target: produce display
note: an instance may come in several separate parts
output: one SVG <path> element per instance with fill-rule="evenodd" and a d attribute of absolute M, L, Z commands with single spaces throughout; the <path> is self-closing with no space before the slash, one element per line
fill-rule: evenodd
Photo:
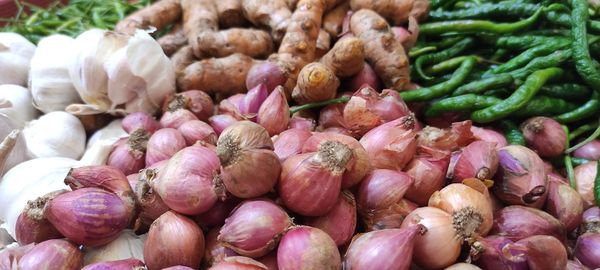
<path fill-rule="evenodd" d="M 21 10 L 1 28 L 0 39 L 0 269 L 269 269 L 357 269 L 492 269 L 600 269 L 600 63 L 600 3 L 593 0 L 546 1 L 512 0 L 495 1 L 477 0 L 228 0 L 88 1 L 74 0 L 41 8 L 17 2 Z"/>

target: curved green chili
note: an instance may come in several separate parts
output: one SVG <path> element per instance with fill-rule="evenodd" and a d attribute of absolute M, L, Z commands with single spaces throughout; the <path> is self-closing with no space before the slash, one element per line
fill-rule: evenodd
<path fill-rule="evenodd" d="M 433 46 L 426 46 L 428 47 L 415 48 L 411 49 L 408 54 L 409 57 L 412 58 L 417 57 L 426 53 L 432 52 L 437 50 L 437 47 Z"/>
<path fill-rule="evenodd" d="M 427 80 L 433 79 L 424 73 L 422 69 L 423 65 L 426 65 L 440 62 L 451 58 L 459 54 L 473 45 L 475 40 L 469 37 L 458 42 L 451 47 L 439 52 L 419 56 L 415 62 L 415 68 L 418 75 Z"/>
<path fill-rule="evenodd" d="M 579 84 L 573 83 L 565 83 L 561 84 L 550 84 L 543 86 L 541 90 L 540 89 L 540 94 L 542 94 L 558 98 L 574 101 L 582 100 L 587 98 L 591 95 L 591 90 L 587 86 Z"/>
<path fill-rule="evenodd" d="M 424 70 L 425 73 L 430 74 L 438 74 L 454 70 L 467 58 L 472 56 L 458 56 L 430 66 Z"/>
<path fill-rule="evenodd" d="M 588 143 L 594 140 L 599 137 L 600 137 L 600 126 L 596 128 L 592 134 L 582 141 L 580 142 L 576 145 L 567 149 L 565 152 L 567 154 L 572 152 L 583 146 Z M 600 123 L 600 118 L 599 121 Z"/>
<path fill-rule="evenodd" d="M 561 68 L 549 68 L 536 71 L 529 75 L 524 83 L 508 98 L 497 104 L 481 110 L 476 111 L 471 114 L 471 119 L 476 122 L 483 123 L 491 122 L 505 117 L 522 108 L 533 98 L 544 84 L 551 79 L 557 78 L 561 76 L 563 72 Z"/>
<path fill-rule="evenodd" d="M 505 119 L 501 121 L 500 120 L 499 124 L 501 128 L 504 132 L 505 138 L 506 136 L 507 142 L 511 145 L 525 145 L 525 139 L 522 133 L 517 125 L 513 122 L 509 120 Z"/>
<path fill-rule="evenodd" d="M 569 140 L 572 140 L 585 133 L 596 129 L 599 125 L 599 123 L 587 123 L 589 124 L 585 124 L 579 127 L 572 132 L 571 133 L 569 137 Z"/>
<path fill-rule="evenodd" d="M 502 2 L 500 3 L 485 3 L 481 5 L 472 6 L 467 9 L 463 9 L 450 11 L 442 10 L 432 10 L 429 14 L 428 19 L 431 21 L 442 21 L 462 19 L 485 19 L 491 17 L 506 16 L 519 17 L 530 16 L 536 12 L 540 7 L 540 5 L 536 4 L 515 3 L 507 2 Z"/>
<path fill-rule="evenodd" d="M 400 94 L 404 101 L 409 102 L 420 101 L 424 101 L 443 96 L 448 94 L 452 92 L 458 85 L 462 84 L 469 74 L 473 69 L 477 61 L 476 57 L 467 57 L 462 63 L 460 67 L 456 69 L 452 76 L 448 81 L 438 84 L 432 86 L 427 88 L 422 88 L 414 90 L 402 92 Z"/>
<path fill-rule="evenodd" d="M 542 35 L 521 35 L 519 36 L 506 36 L 500 37 L 496 40 L 495 45 L 497 47 L 513 50 L 523 50 L 543 44 L 554 41 L 555 37 L 550 37 Z"/>
<path fill-rule="evenodd" d="M 588 8 L 588 4 L 587 0 L 569 0 L 572 8 L 571 15 L 571 29 L 573 41 L 571 48 L 572 48 L 575 65 L 577 71 L 590 87 L 596 91 L 600 92 L 600 72 L 595 67 L 591 58 L 588 46 L 587 27 L 587 22 L 589 19 Z"/>
<path fill-rule="evenodd" d="M 597 114 L 600 110 L 600 102 L 598 98 L 598 92 L 593 92 L 591 99 L 582 105 L 580 107 L 569 112 L 564 113 L 560 115 L 553 117 L 556 120 L 561 123 L 569 123 L 581 120 L 592 116 Z"/>
<path fill-rule="evenodd" d="M 472 94 L 460 95 L 462 96 L 449 97 L 432 103 L 429 108 L 425 112 L 425 116 L 430 117 L 435 116 L 441 113 L 451 111 L 459 111 L 466 112 L 479 109 L 485 108 L 498 103 L 501 102 L 501 99 L 495 97 L 487 96 L 483 96 Z"/>
<path fill-rule="evenodd" d="M 596 161 L 597 165 L 596 170 L 596 176 L 594 182 L 594 194 L 595 202 L 597 206 L 600 206 L 600 159 Z"/>
<path fill-rule="evenodd" d="M 550 116 L 560 114 L 571 111 L 577 108 L 579 105 L 574 103 L 568 102 L 562 99 L 558 98 L 550 97 L 542 95 L 538 95 L 528 102 L 527 105 L 522 108 L 511 115 L 512 116 L 521 117 L 544 116 Z"/>
<path fill-rule="evenodd" d="M 517 80 L 523 80 L 535 71 L 539 70 L 553 67 L 557 67 L 571 58 L 571 50 L 560 50 L 545 56 L 539 57 L 532 60 L 525 66 L 521 68 L 508 72 Z"/>
<path fill-rule="evenodd" d="M 502 64 L 491 69 L 489 72 L 493 74 L 497 74 L 511 71 L 523 66 L 530 62 L 533 58 L 544 56 L 566 47 L 571 44 L 571 40 L 567 38 L 561 38 L 557 37 L 554 41 L 542 44 L 531 48 L 514 57 L 506 63 Z"/>
<path fill-rule="evenodd" d="M 504 87 L 508 86 L 513 83 L 514 79 L 510 74 L 499 74 L 497 75 L 470 82 L 457 88 L 452 95 L 456 96 L 470 93 L 477 94 L 484 92 L 487 90 Z"/>

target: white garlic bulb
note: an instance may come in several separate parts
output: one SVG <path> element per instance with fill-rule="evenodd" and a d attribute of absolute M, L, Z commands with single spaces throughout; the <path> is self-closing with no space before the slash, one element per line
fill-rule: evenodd
<path fill-rule="evenodd" d="M 147 237 L 147 234 L 137 235 L 131 230 L 124 230 L 117 239 L 104 246 L 95 248 L 84 247 L 85 254 L 84 259 L 84 265 L 100 262 L 120 260 L 132 258 L 135 258 L 143 261 L 143 249 L 144 243 Z"/>
<path fill-rule="evenodd" d="M 79 159 L 85 151 L 86 135 L 84 127 L 78 118 L 68 113 L 60 111 L 56 111 L 44 115 L 39 118 L 28 123 L 23 131 L 29 154 L 34 158 L 45 157 L 64 157 L 74 159 Z"/>
<path fill-rule="evenodd" d="M 119 118 L 112 121 L 109 124 L 93 133 L 89 138 L 87 144 L 86 149 L 90 149 L 93 145 L 102 140 L 117 140 L 121 138 L 129 136 L 126 131 L 122 127 L 122 119 Z"/>
<path fill-rule="evenodd" d="M 75 42 L 73 38 L 62 35 L 52 35 L 41 39 L 31 61 L 31 67 L 29 75 L 29 83 L 35 106 L 45 113 L 64 110 L 69 104 L 81 102 L 79 96 L 74 87 L 68 72 L 68 65 L 73 56 L 73 47 Z"/>
<path fill-rule="evenodd" d="M 36 118 L 39 112 L 32 106 L 32 97 L 30 92 L 28 89 L 18 85 L 10 84 L 5 84 L 0 86 L 0 114 L 6 115 L 12 122 L 15 127 L 19 129 L 23 128 L 26 122 L 30 121 Z"/>
<path fill-rule="evenodd" d="M 3 68 L 0 72 L 0 84 L 14 84 L 24 86 L 27 84 L 28 73 L 30 65 L 30 61 L 34 53 L 36 46 L 19 34 L 7 32 L 2 32 L 0 35 L 0 67 L 11 67 L 9 68 Z"/>
<path fill-rule="evenodd" d="M 4 162 L 0 168 L 0 175 L 3 175 L 4 173 L 20 163 L 30 159 L 22 132 L 17 135 L 16 142 L 12 149 L 6 158 Z M 18 130 L 11 119 L 7 116 L 3 114 L 0 114 L 0 142 L 15 130 Z"/>

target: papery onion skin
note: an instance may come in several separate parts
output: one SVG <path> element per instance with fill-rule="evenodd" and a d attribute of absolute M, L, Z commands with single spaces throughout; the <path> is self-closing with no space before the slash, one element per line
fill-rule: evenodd
<path fill-rule="evenodd" d="M 64 270 L 77 270 L 82 268 L 83 264 L 83 253 L 73 244 L 65 240 L 53 239 L 38 244 L 20 258 L 18 265 L 18 269 L 27 270 L 49 269 Z"/>
<path fill-rule="evenodd" d="M 307 226 L 297 226 L 288 230 L 282 238 L 278 248 L 277 255 L 278 269 L 283 270 L 308 269 L 342 269 L 341 261 L 339 252 L 333 240 L 326 233 L 319 229 Z"/>
<path fill-rule="evenodd" d="M 227 247 L 242 255 L 256 258 L 265 255 L 276 247 L 280 236 L 286 229 L 292 225 L 291 219 L 282 208 L 267 200 L 249 200 L 241 203 L 237 208 L 233 210 L 230 216 L 226 219 L 217 239 L 220 241 L 225 242 Z"/>
<path fill-rule="evenodd" d="M 584 207 L 583 209 L 584 204 L 583 200 L 577 191 L 572 188 L 566 183 L 556 180 L 548 180 L 548 196 L 545 207 L 545 211 L 557 218 L 564 226 L 568 233 L 581 224 Z"/>
<path fill-rule="evenodd" d="M 524 247 L 526 251 L 528 265 L 530 270 L 562 270 L 566 268 L 567 264 L 567 251 L 564 245 L 557 239 L 555 237 L 543 235 L 536 235 L 528 237 L 517 242 L 515 245 Z"/>
<path fill-rule="evenodd" d="M 574 257 L 580 262 L 584 265 L 593 269 L 600 268 L 600 233 L 586 233 L 578 237 L 574 250 Z"/>
<path fill-rule="evenodd" d="M 473 137 L 477 140 L 485 141 L 487 142 L 496 143 L 496 148 L 500 148 L 504 147 L 508 145 L 508 143 L 505 137 L 500 133 L 494 130 L 490 129 L 473 126 L 471 128 L 471 132 L 473 133 Z"/>
<path fill-rule="evenodd" d="M 63 238 L 62 234 L 60 234 L 57 230 L 48 220 L 44 219 L 36 219 L 28 215 L 26 210 L 20 214 L 17 220 L 16 227 L 15 226 L 16 239 L 20 246 L 26 245 L 32 243 L 39 243 L 47 240 Z"/>
<path fill-rule="evenodd" d="M 498 167 L 499 161 L 495 143 L 493 143 L 482 141 L 474 141 L 462 149 L 462 151 L 459 155 L 453 168 L 452 173 L 454 182 L 460 182 L 464 179 L 471 178 L 477 178 L 481 180 L 491 179 L 494 175 Z"/>
<path fill-rule="evenodd" d="M 179 126 L 178 130 L 184 138 L 187 145 L 190 146 L 199 141 L 202 142 L 214 145 L 216 145 L 217 140 L 218 136 L 212 127 L 204 122 L 197 120 L 192 120 L 186 122 Z"/>
<path fill-rule="evenodd" d="M 545 171 L 543 162 L 539 156 L 531 150 L 523 146 L 517 145 L 511 145 L 498 150 L 499 164 L 498 172 L 495 177 L 496 181 L 493 190 L 495 195 L 502 201 L 507 204 L 524 205 L 539 208 L 544 204 L 547 196 L 547 175 Z"/>
<path fill-rule="evenodd" d="M 365 226 L 365 231 L 371 231 L 385 229 L 389 229 L 400 228 L 405 218 L 413 211 L 418 208 L 418 205 L 406 199 L 402 199 L 398 202 L 393 204 L 387 208 L 375 210 L 367 210 L 366 213 L 362 211 L 360 212 L 361 218 Z"/>
<path fill-rule="evenodd" d="M 106 244 L 117 238 L 122 230 L 126 228 L 131 218 L 130 208 L 116 195 L 98 188 L 83 188 L 77 190 L 61 194 L 49 200 L 44 209 L 44 217 L 50 221 L 60 233 L 77 244 L 81 244 L 92 247 L 99 246 Z"/>
<path fill-rule="evenodd" d="M 461 237 L 457 236 L 454 230 L 452 218 L 449 214 L 437 208 L 429 207 L 418 208 L 407 216 L 402 225 L 402 228 L 408 228 L 419 224 L 425 226 L 427 232 L 423 235 L 416 238 L 413 253 L 413 262 L 422 267 L 428 269 L 438 269 L 443 268 L 455 263 L 460 253 L 460 248 L 463 241 Z"/>
<path fill-rule="evenodd" d="M 202 91 L 198 90 L 186 90 L 188 91 L 181 92 L 175 95 L 180 95 L 186 98 L 188 103 L 187 106 L 190 111 L 195 114 L 198 119 L 202 121 L 206 121 L 209 117 L 213 115 L 214 109 L 214 105 L 210 96 L 206 93 Z"/>
<path fill-rule="evenodd" d="M 236 252 L 231 249 L 224 246 L 221 242 L 217 241 L 217 238 L 221 227 L 216 227 L 208 231 L 205 238 L 205 249 L 203 259 L 203 263 L 208 267 L 220 262 L 223 261 L 224 258 L 234 256 L 240 256 Z"/>
<path fill-rule="evenodd" d="M 351 131 L 355 135 L 360 136 L 383 123 L 394 120 L 403 116 L 410 114 L 410 111 L 404 102 L 396 91 L 386 89 L 379 93 L 373 88 L 363 85 L 360 89 L 355 92 L 352 97 L 345 106 L 343 112 L 343 116 L 345 127 Z"/>
<path fill-rule="evenodd" d="M 171 158 L 163 169 L 159 170 L 155 178 L 150 180 L 150 184 L 153 190 L 157 192 L 167 206 L 174 210 L 184 214 L 195 215 L 203 213 L 210 209 L 220 197 L 224 196 L 224 191 L 218 179 L 218 173 L 220 165 L 218 157 L 214 151 L 206 147 L 198 145 L 194 145 L 183 149 L 177 153 Z"/>
<path fill-rule="evenodd" d="M 155 163 L 164 160 L 168 159 L 180 150 L 187 146 L 186 145 L 185 139 L 182 134 L 178 130 L 171 128 L 164 128 L 155 132 L 150 138 L 148 142 L 146 153 L 146 166 L 150 166 Z"/>
<path fill-rule="evenodd" d="M 305 143 L 312 135 L 310 131 L 302 129 L 290 129 L 284 131 L 277 136 L 273 138 L 274 152 L 279 158 L 281 162 L 285 161 L 289 157 L 295 155 L 300 154 Z"/>
<path fill-rule="evenodd" d="M 565 244 L 566 238 L 566 233 L 561 223 L 555 218 L 549 214 L 540 210 L 534 208 L 517 205 L 504 207 L 494 214 L 494 220 L 491 232 L 491 234 L 500 234 L 513 241 L 517 241 L 532 235 L 548 235 L 553 236 Z"/>
<path fill-rule="evenodd" d="M 350 191 L 342 191 L 339 196 L 337 201 L 333 208 L 329 212 L 322 216 L 310 218 L 307 218 L 304 223 L 305 225 L 320 229 L 327 233 L 334 241 L 337 246 L 341 246 L 349 242 L 354 234 L 357 222 L 357 217 L 356 202 L 354 197 Z"/>
<path fill-rule="evenodd" d="M 232 257 L 226 257 L 223 261 L 216 264 L 212 266 L 209 270 L 268 270 L 266 266 L 259 262 L 250 258 L 241 256 L 234 256 Z"/>
<path fill-rule="evenodd" d="M 21 257 L 31 250 L 36 244 L 32 244 L 17 246 L 3 248 L 0 252 L 0 269 L 16 269 L 19 261 Z"/>
<path fill-rule="evenodd" d="M 172 211 L 168 211 L 152 223 L 147 239 L 144 244 L 144 256 L 146 265 L 149 270 L 162 269 L 167 267 L 179 265 L 191 267 L 195 269 L 199 268 L 202 257 L 204 253 L 204 237 L 202 231 L 197 224 L 188 218 Z"/>
<path fill-rule="evenodd" d="M 389 269 L 408 270 L 411 264 L 415 239 L 420 234 L 426 234 L 425 226 L 415 225 L 400 229 L 387 229 L 369 232 L 360 235 L 352 241 L 344 257 L 344 269 L 353 270 L 384 269 Z"/>
<path fill-rule="evenodd" d="M 208 120 L 208 122 L 215 131 L 217 135 L 219 135 L 228 127 L 238 122 L 238 119 L 237 119 L 230 115 L 226 114 L 220 114 L 212 116 Z"/>
<path fill-rule="evenodd" d="M 405 169 L 406 173 L 415 180 L 407 192 L 406 198 L 416 203 L 421 206 L 427 205 L 429 197 L 436 191 L 442 188 L 445 183 L 445 178 L 450 159 L 450 152 L 438 150 L 426 147 L 419 147 L 417 154 Z"/>
<path fill-rule="evenodd" d="M 594 195 L 593 191 L 594 187 L 594 181 L 597 174 L 597 161 L 592 161 L 575 167 L 574 171 L 575 179 L 577 179 L 576 184 L 576 191 L 580 194 L 584 201 L 584 207 L 586 209 L 595 205 Z"/>
<path fill-rule="evenodd" d="M 147 133 L 139 128 L 127 138 L 121 138 L 115 143 L 107 159 L 106 164 L 107 165 L 115 167 L 121 170 L 125 175 L 135 173 L 144 168 L 146 163 L 145 160 L 146 156 L 145 154 L 147 147 L 147 143 L 149 138 Z"/>
<path fill-rule="evenodd" d="M 193 270 L 195 269 L 190 267 L 178 265 L 177 266 L 173 266 L 161 269 L 164 270 Z"/>
<path fill-rule="evenodd" d="M 361 138 L 360 142 L 368 154 L 370 162 L 373 168 L 399 170 L 403 169 L 410 161 L 416 152 L 417 148 L 416 133 L 414 130 L 415 119 L 413 115 L 408 115 L 381 125 L 369 131 Z"/>
<path fill-rule="evenodd" d="M 146 265 L 141 261 L 135 258 L 128 259 L 106 262 L 101 262 L 90 264 L 81 269 L 82 270 L 117 270 L 121 269 L 123 270 L 128 269 L 133 270 L 138 268 L 142 268 Z"/>
<path fill-rule="evenodd" d="M 447 151 L 455 151 L 467 145 L 474 140 L 471 130 L 472 124 L 470 120 L 452 123 L 451 127 L 443 129 L 441 129 L 434 127 L 428 126 L 424 128 L 419 132 L 418 141 L 418 146 L 425 146 Z"/>
<path fill-rule="evenodd" d="M 278 180 L 281 169 L 281 164 L 278 157 L 273 151 L 273 143 L 265 128 L 255 123 L 248 121 L 241 121 L 225 129 L 219 137 L 216 150 L 221 163 L 221 177 L 226 188 L 230 193 L 239 198 L 254 198 L 265 194 L 272 190 Z"/>
<path fill-rule="evenodd" d="M 160 125 L 150 114 L 142 112 L 135 112 L 129 114 L 123 118 L 122 122 L 122 126 L 125 131 L 130 134 L 134 132 L 134 131 L 138 129 L 142 129 L 151 134 L 160 128 Z"/>
<path fill-rule="evenodd" d="M 528 146 L 537 152 L 539 156 L 548 158 L 555 157 L 563 153 L 566 147 L 567 134 L 558 122 L 552 118 L 539 116 L 541 117 L 535 117 L 528 119 L 521 124 L 521 130 Z"/>
<path fill-rule="evenodd" d="M 139 180 L 136 186 L 135 193 L 139 209 L 133 228 L 137 234 L 147 232 L 150 226 L 153 222 L 155 220 L 170 209 L 161 198 L 151 187 L 149 181 L 155 177 L 155 171 L 149 168 L 140 172 Z"/>
<path fill-rule="evenodd" d="M 573 156 L 578 158 L 582 158 L 590 160 L 596 160 L 600 159 L 600 140 L 596 139 L 582 146 L 573 152 Z"/>
<path fill-rule="evenodd" d="M 366 151 L 359 141 L 351 137 L 346 135 L 327 132 L 320 133 L 315 133 L 306 141 L 302 151 L 304 153 L 313 152 L 317 152 L 322 145 L 330 141 L 339 142 L 349 147 L 352 152 L 351 160 L 345 165 L 346 169 L 343 174 L 342 183 L 342 188 L 349 188 L 359 183 L 371 169 L 371 167 L 368 155 Z"/>

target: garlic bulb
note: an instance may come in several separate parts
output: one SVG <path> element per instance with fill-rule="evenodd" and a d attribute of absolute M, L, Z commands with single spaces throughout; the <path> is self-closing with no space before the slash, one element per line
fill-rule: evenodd
<path fill-rule="evenodd" d="M 93 133 L 90 137 L 87 144 L 86 149 L 90 149 L 93 146 L 98 142 L 102 140 L 111 139 L 117 140 L 120 138 L 127 137 L 128 135 L 126 131 L 122 127 L 122 119 L 115 119 L 109 123 L 109 124 Z"/>
<path fill-rule="evenodd" d="M 0 66 L 5 67 L 11 67 L 9 68 L 3 68 L 0 74 L 0 84 L 14 84 L 24 86 L 27 84 L 28 73 L 30 65 L 30 61 L 36 49 L 36 46 L 19 34 L 7 32 L 0 33 Z"/>
<path fill-rule="evenodd" d="M 9 152 L 8 156 L 5 156 L 4 164 L 0 164 L 0 176 L 18 164 L 29 159 L 30 159 L 22 132 L 16 136 L 16 140 L 15 144 Z M 5 115 L 0 113 L 0 141 L 4 140 L 13 130 L 17 130 L 13 123 L 9 117 Z"/>
<path fill-rule="evenodd" d="M 133 258 L 143 261 L 143 249 L 144 243 L 147 237 L 147 234 L 140 235 L 136 235 L 130 230 L 124 230 L 119 237 L 108 244 L 104 246 L 93 248 L 84 248 L 85 255 L 84 260 L 84 265 L 86 265 L 98 262 L 111 261 Z"/>
<path fill-rule="evenodd" d="M 84 128 L 82 124 L 78 118 L 68 113 L 60 111 L 56 111 L 44 115 L 39 118 L 28 123 L 23 131 L 29 155 L 34 158 L 45 157 L 64 157 L 74 159 L 79 159 L 84 152 L 86 140 L 86 136 Z"/>
<path fill-rule="evenodd" d="M 29 200 L 33 200 L 50 192 L 63 189 L 70 189 L 64 184 L 64 180 L 71 168 L 76 165 L 77 160 L 66 158 L 54 157 L 52 158 L 40 158 L 34 159 L 21 163 L 10 170 L 3 176 L 0 182 L 0 221 L 6 222 L 5 226 L 11 237 L 15 238 L 15 225 L 18 217 Z"/>
<path fill-rule="evenodd" d="M 28 89 L 18 85 L 10 84 L 5 84 L 0 86 L 0 114 L 6 115 L 12 122 L 15 127 L 19 129 L 23 128 L 26 122 L 30 121 L 36 118 L 39 112 L 32 106 L 32 97 L 30 92 Z"/>
<path fill-rule="evenodd" d="M 69 61 L 72 57 L 72 52 L 74 43 L 74 39 L 63 35 L 52 35 L 41 39 L 31 61 L 31 67 L 29 75 L 29 84 L 32 94 L 35 106 L 45 113 L 64 110 L 69 104 L 81 102 L 79 96 L 72 83 L 67 69 Z"/>
<path fill-rule="evenodd" d="M 102 113 L 117 113 L 144 112 L 153 113 L 160 108 L 165 97 L 175 92 L 175 76 L 173 67 L 169 59 L 163 52 L 159 44 L 145 31 L 137 30 L 133 36 L 115 32 L 93 29 L 85 32 L 77 38 L 76 47 L 76 55 L 69 68 L 71 76 L 80 95 L 87 104 L 73 104 L 67 107 L 68 112 L 78 115 Z"/>

